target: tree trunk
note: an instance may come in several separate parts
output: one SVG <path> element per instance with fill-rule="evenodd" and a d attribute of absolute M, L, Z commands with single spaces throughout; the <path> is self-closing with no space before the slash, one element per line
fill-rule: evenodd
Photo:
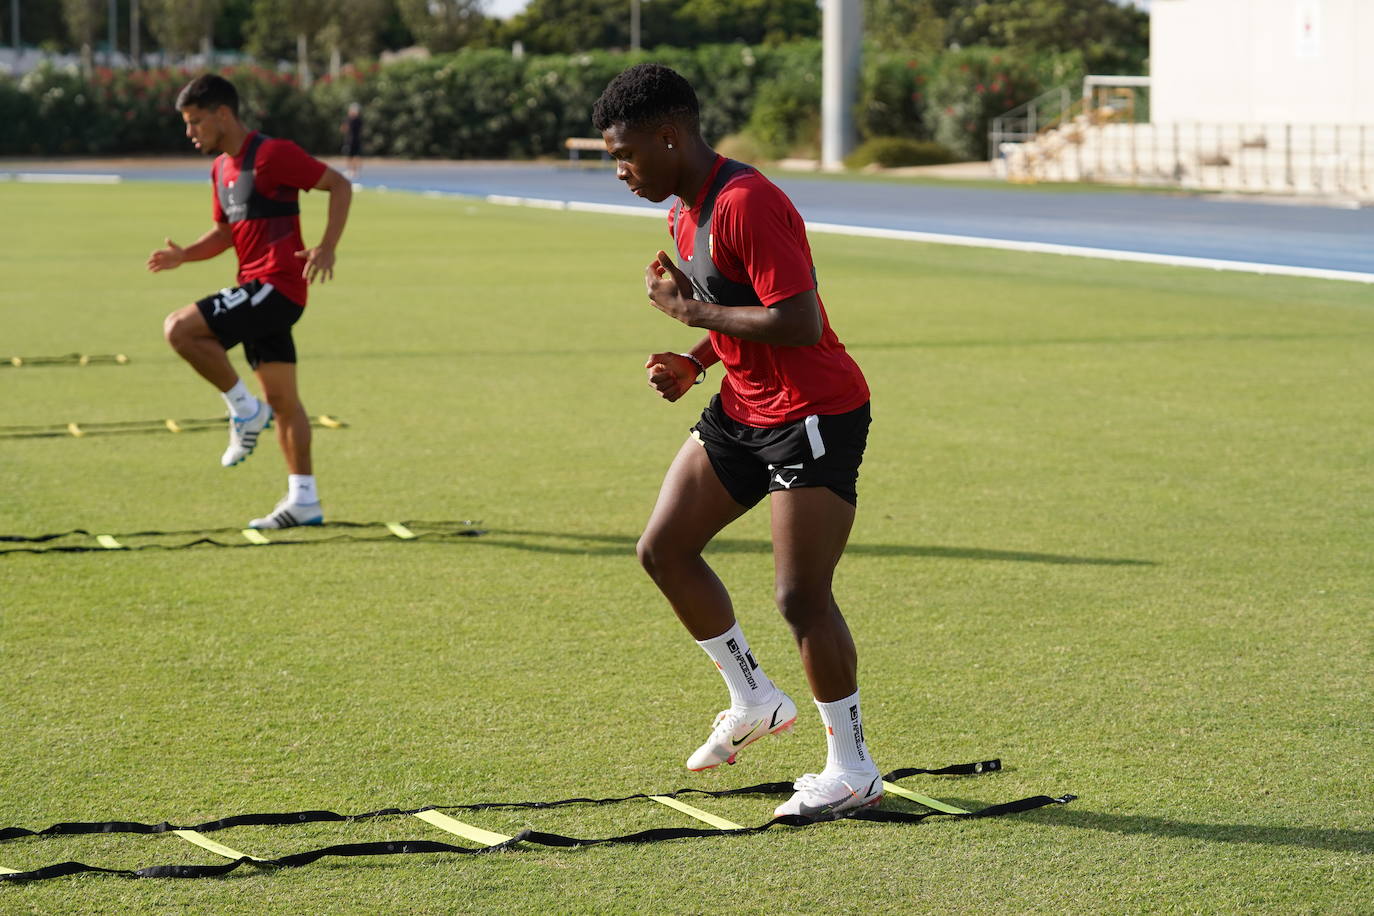
<path fill-rule="evenodd" d="M 300 31 L 297 35 L 298 81 L 301 88 L 309 88 L 311 81 L 308 56 L 308 42 L 307 35 Z"/>

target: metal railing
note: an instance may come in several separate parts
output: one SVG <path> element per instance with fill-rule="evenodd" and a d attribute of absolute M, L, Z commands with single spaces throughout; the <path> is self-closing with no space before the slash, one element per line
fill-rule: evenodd
<path fill-rule="evenodd" d="M 1034 181 L 1076 181 L 1175 186 L 1190 189 L 1297 194 L 1342 195 L 1374 199 L 1374 125 L 1203 123 L 1142 124 L 1106 122 L 1085 127 L 1071 142 L 1056 142 L 1057 132 L 1047 132 L 1035 140 L 1004 149 L 998 170 L 1011 179 Z"/>
<path fill-rule="evenodd" d="M 989 153 L 992 158 L 997 158 L 1004 143 L 1024 143 L 1035 139 L 1043 131 L 1058 125 L 1067 117 L 1073 103 L 1072 94 L 1068 86 L 1062 86 L 1050 90 L 992 120 L 989 131 Z"/>

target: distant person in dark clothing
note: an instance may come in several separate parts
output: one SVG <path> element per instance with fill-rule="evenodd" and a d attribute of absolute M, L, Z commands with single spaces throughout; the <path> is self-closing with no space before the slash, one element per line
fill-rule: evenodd
<path fill-rule="evenodd" d="M 357 180 L 360 175 L 361 165 L 363 124 L 360 103 L 354 102 L 349 105 L 347 116 L 340 128 L 344 138 L 342 152 L 347 158 L 346 173 L 351 180 Z"/>

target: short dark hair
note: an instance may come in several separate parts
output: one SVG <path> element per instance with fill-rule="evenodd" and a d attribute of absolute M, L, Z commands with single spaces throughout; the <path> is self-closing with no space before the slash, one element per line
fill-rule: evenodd
<path fill-rule="evenodd" d="M 239 98 L 237 90 L 230 81 L 216 74 L 209 73 L 198 76 L 181 89 L 176 101 L 178 111 L 193 106 L 207 110 L 227 106 L 237 116 L 239 108 Z"/>
<path fill-rule="evenodd" d="M 599 131 L 604 131 L 616 123 L 632 129 L 651 128 L 664 121 L 674 121 L 694 131 L 699 129 L 699 104 L 696 94 L 688 81 L 674 70 L 660 64 L 642 63 L 626 69 L 612 80 L 595 103 L 592 118 L 593 125 Z"/>

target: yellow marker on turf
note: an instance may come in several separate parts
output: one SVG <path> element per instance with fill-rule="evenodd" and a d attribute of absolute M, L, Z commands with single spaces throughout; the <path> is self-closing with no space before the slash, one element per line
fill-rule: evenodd
<path fill-rule="evenodd" d="M 0 874 L 16 874 L 20 871 L 1 866 L 0 866 Z"/>
<path fill-rule="evenodd" d="M 386 522 L 386 527 L 399 538 L 404 539 L 413 539 L 418 537 L 400 522 Z"/>
<path fill-rule="evenodd" d="M 321 425 L 330 428 L 341 428 L 345 425 L 340 421 L 328 415 L 320 415 L 318 420 Z"/>
<path fill-rule="evenodd" d="M 183 432 L 183 428 L 173 419 L 169 419 L 164 420 L 164 424 L 169 431 L 175 433 Z"/>
<path fill-rule="evenodd" d="M 82 437 L 86 434 L 75 422 L 67 423 L 67 431 L 74 437 Z"/>
<path fill-rule="evenodd" d="M 903 787 L 884 780 L 883 785 L 885 791 L 908 799 L 935 810 L 951 814 L 966 814 L 971 813 L 964 809 L 953 806 L 932 798 L 911 791 Z"/>
<path fill-rule="evenodd" d="M 80 366 L 85 366 L 89 365 L 90 360 L 90 356 L 85 354 L 80 354 L 78 362 Z"/>
<path fill-rule="evenodd" d="M 264 861 L 257 857 L 252 856 L 231 848 L 193 830 L 182 829 L 170 831 L 175 835 L 193 844 L 227 858 L 237 860 L 245 857 L 255 861 Z"/>
<path fill-rule="evenodd" d="M 255 545 L 266 545 L 272 542 L 256 529 L 250 528 L 243 529 L 241 533 L 246 540 Z"/>
<path fill-rule="evenodd" d="M 18 356 L 14 356 L 9 359 L 12 365 L 17 368 L 22 367 L 24 362 L 22 358 Z"/>
<path fill-rule="evenodd" d="M 112 536 L 103 534 L 95 536 L 97 541 L 102 547 L 108 549 L 127 549 Z"/>
<path fill-rule="evenodd" d="M 115 361 L 120 364 L 125 364 L 129 362 L 129 356 L 122 354 L 115 354 Z"/>
<path fill-rule="evenodd" d="M 435 810 L 427 810 L 413 814 L 418 818 L 455 835 L 489 846 L 496 845 L 511 839 L 509 836 L 486 830 L 464 823 Z"/>
<path fill-rule="evenodd" d="M 742 826 L 730 821 L 682 802 L 674 797 L 652 795 L 648 797 L 654 801 L 684 813 L 719 829 L 734 830 L 744 829 Z"/>

